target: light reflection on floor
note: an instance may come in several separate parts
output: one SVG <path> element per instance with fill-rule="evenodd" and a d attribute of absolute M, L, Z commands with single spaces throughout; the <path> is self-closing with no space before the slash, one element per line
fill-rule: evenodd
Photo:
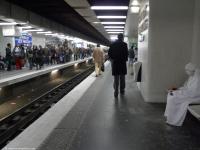
<path fill-rule="evenodd" d="M 64 77 L 58 78 L 51 81 L 47 83 L 42 85 L 41 87 L 33 88 L 29 90 L 28 90 L 24 93 L 19 94 L 17 97 L 13 98 L 12 98 L 4 103 L 0 105 L 0 119 L 1 119 L 10 114 L 16 111 L 25 105 L 31 102 L 31 101 L 55 87 L 61 84 L 70 79 L 70 77 L 76 75 L 78 73 L 80 73 L 85 70 L 86 67 L 80 67 L 82 68 L 78 68 L 74 71 L 73 72 L 71 71 L 64 75 Z"/>

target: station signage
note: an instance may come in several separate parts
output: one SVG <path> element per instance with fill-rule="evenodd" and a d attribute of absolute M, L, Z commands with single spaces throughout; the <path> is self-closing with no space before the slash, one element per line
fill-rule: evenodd
<path fill-rule="evenodd" d="M 15 37 L 15 45 L 21 45 L 28 46 L 32 46 L 32 35 L 27 33 L 22 33 L 21 36 L 17 37 Z"/>

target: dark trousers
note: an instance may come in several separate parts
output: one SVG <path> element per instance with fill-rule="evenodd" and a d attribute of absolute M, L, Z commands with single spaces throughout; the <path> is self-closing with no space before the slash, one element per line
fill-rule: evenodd
<path fill-rule="evenodd" d="M 120 85 L 120 92 L 124 92 L 125 88 L 125 75 L 115 75 L 114 78 L 114 82 L 113 86 L 116 94 L 117 92 L 118 94 L 119 87 Z"/>
<path fill-rule="evenodd" d="M 29 69 L 32 70 L 33 64 L 33 58 L 31 57 L 28 58 L 29 65 Z"/>

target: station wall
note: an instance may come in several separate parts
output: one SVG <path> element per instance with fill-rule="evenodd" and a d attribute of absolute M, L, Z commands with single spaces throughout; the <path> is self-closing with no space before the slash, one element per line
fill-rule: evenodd
<path fill-rule="evenodd" d="M 2 28 L 0 26 L 0 54 L 3 56 L 5 56 L 5 49 L 7 45 L 7 43 L 10 43 L 12 47 L 12 50 L 14 48 L 15 44 L 14 37 L 4 37 L 2 32 Z"/>
<path fill-rule="evenodd" d="M 192 62 L 197 65 L 197 66 L 200 70 L 200 2 L 199 0 L 195 0 L 195 5 L 194 18 L 193 39 L 193 45 L 192 49 L 193 51 L 192 58 Z"/>
<path fill-rule="evenodd" d="M 150 0 L 149 3 L 150 7 L 149 22 L 149 31 L 145 34 L 148 35 L 148 42 L 139 43 L 139 61 L 143 62 L 142 75 L 142 79 L 141 88 L 142 94 L 146 102 L 165 102 L 166 100 L 167 89 L 173 86 L 179 87 L 183 84 L 187 77 L 185 73 L 184 68 L 187 63 L 191 61 L 192 54 L 193 34 L 194 10 L 194 1 L 182 0 L 158 0 Z"/>

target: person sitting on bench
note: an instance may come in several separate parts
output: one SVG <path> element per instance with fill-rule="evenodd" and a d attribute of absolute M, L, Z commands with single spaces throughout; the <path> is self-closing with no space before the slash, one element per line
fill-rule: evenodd
<path fill-rule="evenodd" d="M 185 70 L 187 74 L 189 77 L 187 81 L 185 82 L 184 86 L 177 89 L 169 90 L 167 98 L 167 102 L 166 109 L 164 115 L 166 118 L 166 123 L 171 125 L 178 126 L 182 126 L 183 123 L 187 113 L 187 109 L 189 104 L 197 102 L 200 102 L 200 71 L 191 63 L 190 63 L 186 65 Z"/>

